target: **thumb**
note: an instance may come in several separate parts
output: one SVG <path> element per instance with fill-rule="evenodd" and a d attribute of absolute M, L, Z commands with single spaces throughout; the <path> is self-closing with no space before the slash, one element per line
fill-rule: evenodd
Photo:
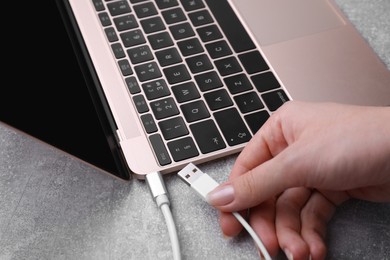
<path fill-rule="evenodd" d="M 253 207 L 273 197 L 278 195 L 288 188 L 303 186 L 307 183 L 307 171 L 302 168 L 296 166 L 295 153 L 291 152 L 290 146 L 273 158 L 261 164 L 245 173 L 230 180 L 222 184 L 209 193 L 206 198 L 208 203 L 222 211 L 230 212 L 237 211 Z"/>

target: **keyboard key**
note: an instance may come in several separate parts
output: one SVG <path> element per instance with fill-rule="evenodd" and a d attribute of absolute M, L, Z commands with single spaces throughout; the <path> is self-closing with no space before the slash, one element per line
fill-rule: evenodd
<path fill-rule="evenodd" d="M 276 78 L 275 77 L 272 72 L 267 72 L 259 74 L 258 74 L 251 77 L 251 79 L 253 83 L 259 92 L 264 92 L 270 90 L 275 89 L 280 87 L 280 85 Z"/>
<path fill-rule="evenodd" d="M 184 21 L 186 20 L 186 17 L 184 13 L 181 8 L 174 8 L 176 9 L 172 9 L 164 11 L 162 13 L 164 19 L 167 24 L 172 24 Z"/>
<path fill-rule="evenodd" d="M 120 35 L 121 39 L 126 48 L 142 44 L 146 42 L 142 31 L 138 29 L 134 30 L 122 33 Z"/>
<path fill-rule="evenodd" d="M 196 121 L 210 117 L 210 115 L 206 106 L 202 100 L 196 100 L 198 101 L 191 102 L 180 106 L 182 112 L 187 122 L 192 122 Z"/>
<path fill-rule="evenodd" d="M 286 102 L 290 100 L 289 99 L 286 94 L 282 89 L 280 89 L 262 95 L 262 97 L 266 105 L 271 111 L 275 111 L 276 110 L 282 105 Z"/>
<path fill-rule="evenodd" d="M 200 42 L 197 38 L 192 38 L 187 40 L 181 41 L 177 43 L 181 52 L 183 56 L 188 56 L 200 53 L 204 51 L 203 47 Z"/>
<path fill-rule="evenodd" d="M 147 37 L 153 49 L 155 50 L 174 45 L 171 37 L 167 32 L 160 32 L 162 33 L 158 33 L 151 35 L 150 35 Z"/>
<path fill-rule="evenodd" d="M 132 74 L 133 74 L 133 72 L 131 68 L 131 66 L 128 60 L 127 59 L 123 59 L 123 60 L 118 61 L 118 64 L 123 76 L 128 76 Z"/>
<path fill-rule="evenodd" d="M 170 95 L 170 91 L 164 79 L 157 79 L 159 80 L 152 81 L 142 84 L 142 87 L 146 96 L 148 100 L 152 100 L 166 96 Z"/>
<path fill-rule="evenodd" d="M 170 84 L 174 84 L 178 83 L 191 79 L 191 77 L 185 65 L 181 64 L 179 65 L 174 66 L 164 69 L 163 71 L 167 79 Z"/>
<path fill-rule="evenodd" d="M 192 28 L 192 26 L 188 23 L 182 23 L 180 24 L 174 25 L 169 27 L 170 30 L 174 38 L 174 39 L 178 40 L 194 36 L 195 34 L 195 33 Z"/>
<path fill-rule="evenodd" d="M 264 106 L 261 101 L 257 93 L 253 91 L 251 92 L 240 95 L 234 97 L 234 99 L 241 112 L 242 113 L 246 113 L 264 108 Z"/>
<path fill-rule="evenodd" d="M 165 29 L 165 26 L 161 18 L 159 17 L 154 17 L 147 19 L 143 20 L 140 22 L 142 27 L 147 34 L 150 33 L 161 31 Z"/>
<path fill-rule="evenodd" d="M 266 121 L 268 120 L 269 116 L 268 112 L 264 110 L 260 111 L 255 113 L 249 114 L 244 117 L 253 134 L 255 134 Z"/>
<path fill-rule="evenodd" d="M 133 7 L 135 12 L 136 13 L 138 18 L 142 18 L 151 16 L 157 14 L 157 10 L 153 2 L 146 2 L 148 3 L 139 4 L 141 5 L 136 5 Z"/>
<path fill-rule="evenodd" d="M 135 94 L 140 92 L 141 90 L 138 83 L 137 79 L 134 77 L 128 77 L 124 79 L 126 80 L 125 81 L 128 88 L 131 94 Z"/>
<path fill-rule="evenodd" d="M 225 89 L 221 89 L 219 90 L 218 90 L 204 94 L 204 97 L 207 103 L 211 110 L 216 110 L 230 106 L 234 105 L 228 93 Z"/>
<path fill-rule="evenodd" d="M 105 10 L 105 8 L 104 4 L 102 0 L 92 0 L 93 6 L 94 4 L 95 9 L 97 12 Z"/>
<path fill-rule="evenodd" d="M 179 5 L 178 4 L 177 0 L 155 0 L 156 3 L 159 8 L 160 9 L 164 9 L 169 8 L 175 6 Z"/>
<path fill-rule="evenodd" d="M 224 81 L 229 90 L 231 94 L 235 94 L 249 90 L 253 89 L 253 87 L 251 83 L 245 74 L 240 74 L 236 75 L 224 78 Z"/>
<path fill-rule="evenodd" d="M 127 50 L 127 53 L 130 59 L 133 64 L 136 64 L 151 60 L 154 58 L 149 46 L 146 45 L 142 45 L 144 46 L 141 46 L 133 48 Z"/>
<path fill-rule="evenodd" d="M 111 21 L 111 20 L 107 12 L 102 12 L 98 14 L 99 17 L 99 21 L 100 20 L 103 27 L 110 26 L 112 24 Z"/>
<path fill-rule="evenodd" d="M 172 90 L 175 96 L 176 100 L 180 103 L 196 99 L 200 97 L 199 91 L 198 91 L 196 86 L 193 81 L 189 82 L 188 82 L 178 85 L 172 87 Z"/>
<path fill-rule="evenodd" d="M 163 166 L 166 165 L 170 164 L 172 162 L 170 158 L 169 154 L 161 137 L 159 134 L 154 134 L 149 137 L 149 139 L 151 143 L 159 164 Z"/>
<path fill-rule="evenodd" d="M 215 59 L 226 56 L 227 56 L 233 53 L 225 40 L 220 40 L 222 41 L 219 41 L 207 44 L 205 46 L 208 52 L 213 59 Z"/>
<path fill-rule="evenodd" d="M 115 16 L 128 13 L 131 12 L 131 9 L 128 2 L 124 0 L 122 1 L 118 1 L 107 4 L 107 7 L 111 15 L 111 16 Z"/>
<path fill-rule="evenodd" d="M 138 24 L 136 20 L 134 15 L 131 14 L 123 16 L 114 18 L 114 22 L 116 27 L 118 31 L 123 31 L 136 28 L 137 26 L 138 28 Z"/>
<path fill-rule="evenodd" d="M 114 42 L 119 40 L 115 30 L 113 27 L 108 27 L 104 29 L 106 36 L 109 42 Z"/>
<path fill-rule="evenodd" d="M 169 97 L 164 99 L 152 102 L 151 103 L 150 105 L 154 114 L 156 119 L 161 119 L 165 118 L 179 114 L 178 107 L 177 109 L 176 103 L 172 97 Z"/>
<path fill-rule="evenodd" d="M 182 62 L 182 60 L 181 56 L 176 48 L 170 48 L 160 51 L 156 52 L 156 56 L 159 62 L 162 67 L 175 64 L 181 62 Z"/>
<path fill-rule="evenodd" d="M 206 91 L 217 88 L 222 87 L 223 85 L 222 81 L 221 81 L 219 76 L 215 71 L 211 71 L 202 74 L 196 75 L 195 78 L 197 84 L 201 91 Z"/>
<path fill-rule="evenodd" d="M 206 54 L 200 54 L 200 55 L 192 57 L 186 59 L 187 64 L 189 67 L 192 73 L 197 73 L 209 70 L 213 68 L 213 66 L 210 60 Z"/>
<path fill-rule="evenodd" d="M 126 55 L 124 49 L 123 49 L 121 44 L 119 43 L 115 43 L 111 45 L 113 52 L 116 58 L 119 59 L 126 57 Z"/>
<path fill-rule="evenodd" d="M 230 146 L 241 144 L 247 142 L 251 139 L 251 135 L 239 113 L 235 108 L 229 108 L 231 109 L 224 110 L 214 113 L 214 116 L 226 140 Z"/>
<path fill-rule="evenodd" d="M 140 117 L 143 124 L 144 128 L 147 133 L 150 133 L 157 132 L 158 129 L 156 125 L 152 115 L 150 114 L 145 114 Z"/>
<path fill-rule="evenodd" d="M 183 0 L 179 1 L 181 2 L 184 8 L 187 12 L 199 9 L 205 7 L 205 6 L 202 0 Z"/>
<path fill-rule="evenodd" d="M 203 154 L 205 154 L 226 148 L 226 145 L 213 120 L 208 120 L 197 123 L 189 125 L 192 132 L 196 142 L 198 144 L 199 148 Z"/>
<path fill-rule="evenodd" d="M 243 54 L 239 55 L 239 58 L 244 67 L 248 74 L 252 74 L 258 72 L 264 71 L 269 69 L 269 68 L 259 51 L 253 51 Z"/>
<path fill-rule="evenodd" d="M 221 59 L 214 62 L 218 70 L 222 76 L 228 75 L 240 72 L 243 70 L 235 57 L 229 57 L 227 58 Z"/>
<path fill-rule="evenodd" d="M 160 71 L 159 67 L 156 62 L 149 62 L 151 63 L 147 63 L 139 65 L 138 65 L 134 68 L 138 77 L 141 82 L 146 81 L 157 78 L 162 76 Z"/>
<path fill-rule="evenodd" d="M 169 119 L 159 122 L 159 127 L 163 135 L 165 140 L 168 140 L 176 138 L 182 136 L 186 135 L 189 133 L 185 123 L 181 116 Z"/>
<path fill-rule="evenodd" d="M 133 97 L 134 105 L 135 103 L 138 113 L 142 113 L 150 111 L 149 110 L 147 103 L 143 95 L 137 95 Z"/>
<path fill-rule="evenodd" d="M 176 162 L 195 157 L 199 155 L 199 153 L 192 138 L 190 137 L 186 137 L 181 139 L 173 141 L 172 141 L 167 144 L 170 152 L 171 152 L 173 159 Z"/>
<path fill-rule="evenodd" d="M 223 36 L 219 29 L 216 25 L 210 25 L 200 28 L 199 28 L 196 30 L 200 37 L 203 42 L 207 42 L 219 39 L 221 39 Z"/>
<path fill-rule="evenodd" d="M 188 14 L 188 15 L 193 25 L 196 27 L 214 22 L 214 21 L 210 14 L 207 10 L 203 10 L 195 12 Z"/>

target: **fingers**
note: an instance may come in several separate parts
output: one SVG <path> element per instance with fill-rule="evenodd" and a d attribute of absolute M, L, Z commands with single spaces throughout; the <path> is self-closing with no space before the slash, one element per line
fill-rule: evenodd
<path fill-rule="evenodd" d="M 324 241 L 326 234 L 326 225 L 333 215 L 336 207 L 332 200 L 339 202 L 343 200 L 344 194 L 333 194 L 332 198 L 328 198 L 318 191 L 311 192 L 310 190 L 302 188 L 296 188 L 285 191 L 278 199 L 276 209 L 276 230 L 280 246 L 290 258 L 297 259 L 309 259 L 309 257 L 314 260 L 319 259 L 325 259 L 326 253 L 326 247 Z"/>

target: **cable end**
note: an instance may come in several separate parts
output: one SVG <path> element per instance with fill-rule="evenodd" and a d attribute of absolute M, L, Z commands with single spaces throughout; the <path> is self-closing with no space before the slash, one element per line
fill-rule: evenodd
<path fill-rule="evenodd" d="M 203 172 L 192 163 L 189 163 L 188 165 L 178 172 L 179 177 L 187 184 L 190 186 L 200 177 L 204 174 Z"/>

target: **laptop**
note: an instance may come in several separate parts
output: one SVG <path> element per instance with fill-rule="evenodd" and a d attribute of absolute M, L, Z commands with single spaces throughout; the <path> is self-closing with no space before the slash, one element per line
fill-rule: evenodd
<path fill-rule="evenodd" d="M 56 0 L 56 10 L 51 10 L 50 20 L 35 26 L 37 37 L 29 41 L 40 40 L 36 51 L 23 48 L 27 52 L 39 52 L 38 59 L 46 54 L 51 62 L 44 66 L 31 64 L 31 60 L 18 63 L 23 68 L 34 68 L 33 79 L 27 77 L 30 83 L 11 93 L 10 97 L 20 96 L 19 91 L 26 89 L 23 102 L 11 98 L 0 118 L 4 122 L 59 148 L 109 173 L 124 179 L 135 178 L 142 179 L 150 172 L 170 173 L 181 169 L 190 162 L 198 164 L 240 152 L 271 114 L 290 99 L 315 102 L 336 102 L 359 105 L 390 106 L 390 72 L 332 0 L 296 0 L 292 1 L 266 0 Z M 53 3 L 46 3 L 44 8 L 37 8 L 33 9 L 39 13 L 52 7 Z M 16 116 L 12 104 L 23 111 Z M 37 22 L 35 12 L 29 22 Z"/>

